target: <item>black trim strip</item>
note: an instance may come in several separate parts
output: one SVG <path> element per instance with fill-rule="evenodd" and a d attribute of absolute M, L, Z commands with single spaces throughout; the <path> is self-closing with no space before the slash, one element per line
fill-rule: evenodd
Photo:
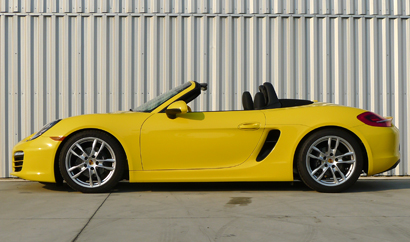
<path fill-rule="evenodd" d="M 393 169 L 397 167 L 401 160 L 399 159 L 393 166 L 386 170 L 382 172 L 379 173 L 383 173 Z"/>

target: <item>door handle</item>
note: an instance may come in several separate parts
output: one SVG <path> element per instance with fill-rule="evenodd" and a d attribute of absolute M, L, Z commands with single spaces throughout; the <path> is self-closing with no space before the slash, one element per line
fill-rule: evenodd
<path fill-rule="evenodd" d="M 258 130 L 260 127 L 260 123 L 243 123 L 238 126 L 239 129 L 250 130 Z"/>

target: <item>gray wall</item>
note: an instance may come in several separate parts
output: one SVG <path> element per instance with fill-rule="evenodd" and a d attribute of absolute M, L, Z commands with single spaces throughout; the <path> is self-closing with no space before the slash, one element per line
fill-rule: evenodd
<path fill-rule="evenodd" d="M 256 91 L 258 85 L 266 81 L 273 82 L 280 97 L 312 99 L 368 109 L 386 116 L 392 116 L 401 133 L 402 164 L 390 174 L 407 175 L 410 170 L 408 166 L 410 104 L 410 1 L 400 0 L 289 0 L 240 0 L 236 1 L 200 0 L 105 1 L 9 0 L 0 0 L 0 177 L 8 177 L 11 170 L 11 149 L 21 139 L 38 130 L 45 124 L 56 119 L 88 113 L 110 112 L 132 108 L 181 83 L 191 80 L 209 83 L 209 90 L 192 106 L 196 110 L 224 110 L 241 108 L 241 95 L 244 90 Z"/>

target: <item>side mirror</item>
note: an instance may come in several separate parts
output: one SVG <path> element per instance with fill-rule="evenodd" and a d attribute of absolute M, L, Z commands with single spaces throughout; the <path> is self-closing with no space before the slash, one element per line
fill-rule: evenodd
<path fill-rule="evenodd" d="M 177 114 L 185 114 L 188 112 L 188 108 L 187 104 L 184 101 L 180 100 L 182 101 L 177 101 L 168 106 L 168 107 L 165 112 L 166 112 L 167 116 L 171 119 L 175 119 Z"/>

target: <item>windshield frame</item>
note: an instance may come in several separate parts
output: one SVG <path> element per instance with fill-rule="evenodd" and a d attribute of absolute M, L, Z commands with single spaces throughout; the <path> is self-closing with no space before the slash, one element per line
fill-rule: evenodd
<path fill-rule="evenodd" d="M 173 89 L 169 90 L 141 105 L 134 109 L 131 110 L 135 112 L 140 112 L 153 113 L 158 112 L 162 110 L 183 95 L 190 92 L 191 90 L 195 88 L 195 82 L 191 81 L 182 84 L 173 88 Z"/>

